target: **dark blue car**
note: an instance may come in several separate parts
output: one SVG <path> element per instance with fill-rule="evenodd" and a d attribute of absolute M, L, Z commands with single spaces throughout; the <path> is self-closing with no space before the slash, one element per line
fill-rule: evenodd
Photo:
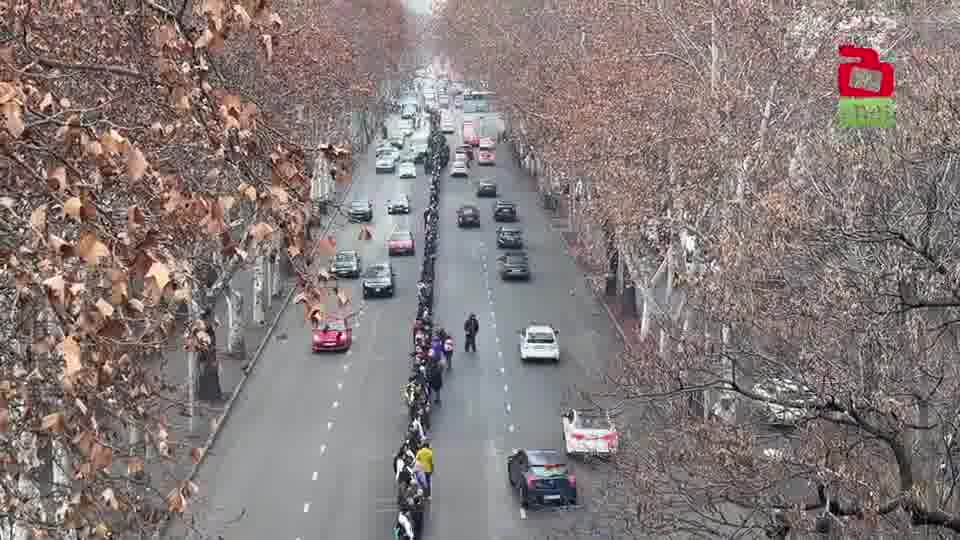
<path fill-rule="evenodd" d="M 555 450 L 516 450 L 508 459 L 507 465 L 508 477 L 511 486 L 518 490 L 523 508 L 546 505 L 577 505 L 576 480 L 563 453 Z"/>

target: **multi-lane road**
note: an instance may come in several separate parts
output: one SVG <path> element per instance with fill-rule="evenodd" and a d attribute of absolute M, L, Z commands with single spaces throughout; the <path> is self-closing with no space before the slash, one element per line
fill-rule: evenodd
<path fill-rule="evenodd" d="M 436 312 L 440 323 L 456 336 L 458 349 L 463 349 L 463 320 L 473 311 L 481 321 L 477 354 L 455 353 L 453 370 L 445 379 L 443 406 L 435 414 L 432 437 L 436 463 L 433 500 L 424 537 L 429 539 L 498 540 L 535 538 L 555 527 L 562 528 L 586 515 L 590 505 L 590 483 L 599 475 L 585 466 L 575 466 L 585 508 L 559 513 L 522 512 L 506 481 L 505 457 L 512 448 L 561 447 L 560 413 L 573 385 L 585 382 L 619 351 L 606 316 L 584 292 L 582 276 L 539 206 L 535 193 L 503 145 L 497 167 L 473 167 L 470 180 L 443 178 Z M 313 355 L 308 351 L 311 333 L 298 306 L 290 306 L 196 480 L 203 492 L 196 509 L 196 529 L 205 536 L 244 540 L 390 539 L 395 516 L 395 487 L 390 462 L 408 422 L 399 394 L 409 370 L 410 330 L 420 266 L 427 179 L 402 180 L 391 174 L 375 174 L 371 149 L 356 172 L 348 199 L 372 200 L 375 211 L 372 241 L 358 241 L 359 225 L 339 225 L 337 249 L 357 249 L 366 264 L 387 259 L 385 236 L 397 226 L 414 231 L 419 243 L 417 257 L 393 257 L 398 282 L 396 298 L 362 301 L 358 281 L 349 282 L 358 315 L 352 351 L 345 354 Z M 530 283 L 502 283 L 496 273 L 495 229 L 488 200 L 477 200 L 472 182 L 481 177 L 495 178 L 504 197 L 517 203 L 534 274 Z M 517 330 L 534 320 L 555 325 L 564 351 L 560 365 L 520 365 Z M 482 228 L 466 230 L 456 228 L 455 209 L 468 202 L 481 208 Z M 410 216 L 387 216 L 385 201 L 403 193 L 409 194 L 413 207 Z"/>

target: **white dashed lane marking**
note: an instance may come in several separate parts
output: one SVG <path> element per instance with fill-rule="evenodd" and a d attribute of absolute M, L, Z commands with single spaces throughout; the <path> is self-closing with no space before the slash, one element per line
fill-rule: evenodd
<path fill-rule="evenodd" d="M 327 430 L 330 431 L 333 429 L 334 423 L 335 422 L 329 421 L 331 422 L 327 422 Z"/>
<path fill-rule="evenodd" d="M 319 449 L 319 452 L 321 456 L 325 454 L 326 448 L 327 448 L 325 444 L 322 444 Z"/>
<path fill-rule="evenodd" d="M 317 481 L 318 479 L 318 472 L 316 471 L 314 471 L 312 475 L 312 481 Z"/>
<path fill-rule="evenodd" d="M 304 503 L 303 507 L 303 511 L 304 513 L 308 513 L 310 508 L 310 503 L 308 502 L 309 503 Z"/>
<path fill-rule="evenodd" d="M 510 414 L 512 409 L 511 404 L 508 402 L 506 402 L 505 405 L 505 409 L 507 414 Z"/>
<path fill-rule="evenodd" d="M 337 382 L 337 390 L 340 391 L 343 389 L 343 382 Z"/>
<path fill-rule="evenodd" d="M 332 404 L 332 408 L 335 409 L 339 408 L 340 403 L 338 401 L 334 401 Z"/>
<path fill-rule="evenodd" d="M 525 520 L 527 519 L 527 515 L 525 509 L 521 508 L 520 507 L 519 513 L 520 511 L 520 518 L 521 520 Z"/>

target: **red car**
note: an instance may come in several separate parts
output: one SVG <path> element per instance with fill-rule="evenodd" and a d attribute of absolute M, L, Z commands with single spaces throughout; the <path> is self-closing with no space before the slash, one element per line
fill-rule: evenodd
<path fill-rule="evenodd" d="M 345 319 L 327 319 L 314 327 L 312 339 L 312 350 L 314 353 L 321 352 L 339 352 L 346 351 L 352 346 L 352 329 Z"/>
<path fill-rule="evenodd" d="M 485 147 L 481 146 L 478 153 L 478 158 L 477 163 L 482 166 L 487 165 L 495 165 L 496 161 L 495 152 L 492 147 Z"/>
<path fill-rule="evenodd" d="M 388 253 L 390 256 L 402 254 L 415 255 L 415 244 L 413 236 L 409 231 L 396 231 L 388 238 L 387 243 Z"/>

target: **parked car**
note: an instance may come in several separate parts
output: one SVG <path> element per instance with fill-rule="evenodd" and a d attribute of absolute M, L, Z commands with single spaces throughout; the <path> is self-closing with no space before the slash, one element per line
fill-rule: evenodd
<path fill-rule="evenodd" d="M 348 211 L 348 217 L 351 222 L 372 222 L 373 218 L 373 206 L 371 201 L 353 201 L 350 205 Z"/>
<path fill-rule="evenodd" d="M 328 318 L 315 323 L 312 334 L 312 352 L 341 352 L 349 350 L 352 345 L 352 329 L 347 319 L 343 318 Z"/>
<path fill-rule="evenodd" d="M 331 273 L 338 277 L 359 277 L 361 272 L 361 258 L 357 251 L 341 251 L 336 253 L 334 260 L 331 266 Z"/>
<path fill-rule="evenodd" d="M 518 251 L 516 252 L 510 252 L 500 256 L 497 260 L 500 266 L 500 278 L 505 281 L 518 279 L 521 280 L 529 280 L 531 276 L 529 259 L 525 252 Z"/>
<path fill-rule="evenodd" d="M 507 459 L 507 471 L 509 484 L 519 492 L 522 508 L 544 505 L 577 505 L 576 477 L 569 468 L 565 454 L 555 450 L 535 450 L 517 449 Z"/>
<path fill-rule="evenodd" d="M 519 228 L 511 227 L 498 227 L 497 232 L 496 243 L 498 248 L 517 249 L 523 249 L 523 239 L 522 232 Z"/>
<path fill-rule="evenodd" d="M 516 222 L 518 218 L 516 204 L 512 202 L 502 200 L 498 200 L 493 205 L 493 220 L 499 222 Z"/>
<path fill-rule="evenodd" d="M 480 227 L 480 220 L 479 211 L 475 206 L 469 205 L 462 205 L 457 211 L 457 219 L 458 227 L 464 228 L 467 227 Z"/>
<path fill-rule="evenodd" d="M 477 164 L 483 166 L 491 166 L 496 164 L 495 151 L 491 148 L 487 148 L 481 147 L 478 152 L 478 157 Z"/>
<path fill-rule="evenodd" d="M 377 172 L 393 172 L 396 168 L 398 154 L 394 148 L 386 149 L 381 148 L 377 151 L 375 167 Z"/>
<path fill-rule="evenodd" d="M 519 348 L 521 361 L 536 360 L 549 360 L 555 363 L 559 362 L 561 353 L 558 338 L 558 332 L 552 327 L 548 325 L 535 323 L 532 323 L 525 328 L 518 331 L 520 338 L 520 343 Z"/>
<path fill-rule="evenodd" d="M 404 230 L 396 230 L 388 237 L 387 242 L 388 253 L 390 256 L 406 254 L 407 255 L 415 255 L 415 241 L 411 232 Z"/>
<path fill-rule="evenodd" d="M 785 402 L 799 403 L 814 402 L 817 396 L 807 387 L 790 379 L 780 378 L 772 378 L 756 383 L 753 387 L 753 392 L 763 399 Z M 794 426 L 809 414 L 804 407 L 792 407 L 766 401 L 762 401 L 761 404 L 766 412 L 768 422 L 773 425 L 787 427 Z"/>
<path fill-rule="evenodd" d="M 478 182 L 476 195 L 479 197 L 496 197 L 498 194 L 498 186 L 494 181 L 490 180 L 482 180 Z"/>
<path fill-rule="evenodd" d="M 408 197 L 405 193 L 394 199 L 389 200 L 386 204 L 387 212 L 389 215 L 395 214 L 410 214 L 410 202 Z"/>
<path fill-rule="evenodd" d="M 395 293 L 395 286 L 394 282 L 395 276 L 392 267 L 389 263 L 378 263 L 367 267 L 362 276 L 361 284 L 363 298 L 376 297 L 392 297 Z"/>

